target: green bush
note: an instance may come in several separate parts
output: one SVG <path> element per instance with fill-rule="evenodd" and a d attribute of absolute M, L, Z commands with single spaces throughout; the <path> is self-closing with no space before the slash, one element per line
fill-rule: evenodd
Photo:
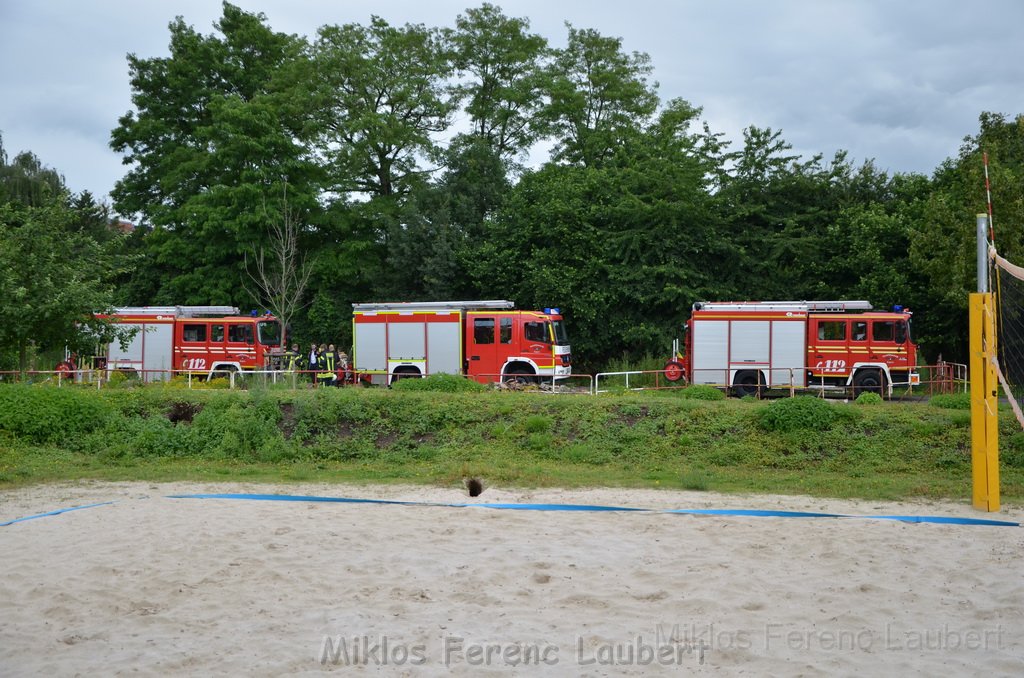
<path fill-rule="evenodd" d="M 115 370 L 110 373 L 107 382 L 107 388 L 132 388 L 140 384 L 138 377 L 134 370 Z"/>
<path fill-rule="evenodd" d="M 7 431 L 18 437 L 38 443 L 60 443 L 104 427 L 114 413 L 113 409 L 108 403 L 93 392 L 70 388 L 59 388 L 47 386 L 5 385 L 0 388 L 0 431 Z"/>
<path fill-rule="evenodd" d="M 190 451 L 197 452 L 199 450 L 190 450 L 189 429 L 184 427 L 177 427 L 164 417 L 134 417 L 125 420 L 119 425 L 117 439 L 119 443 L 111 446 L 122 451 L 125 456 L 150 457 L 174 457 L 187 455 Z M 116 438 L 113 434 L 107 438 Z M 93 449 L 101 453 L 106 451 Z"/>
<path fill-rule="evenodd" d="M 865 391 L 856 398 L 855 403 L 859 405 L 870 405 L 884 403 L 883 398 L 878 394 L 873 392 Z"/>
<path fill-rule="evenodd" d="M 969 393 L 965 393 L 948 394 L 944 394 L 932 396 L 929 400 L 930 405 L 941 408 L 946 409 L 969 410 L 971 406 Z"/>
<path fill-rule="evenodd" d="M 392 389 L 402 391 L 462 392 L 477 392 L 487 390 L 486 386 L 469 378 L 448 374 L 436 374 L 421 378 L 409 378 L 401 379 L 392 384 Z"/>
<path fill-rule="evenodd" d="M 1000 459 L 1002 463 L 1011 468 L 1024 469 L 1024 432 L 1019 431 L 1008 436 L 1004 448 L 1000 452 Z"/>
<path fill-rule="evenodd" d="M 707 385 L 690 385 L 678 391 L 679 397 L 686 399 L 702 400 L 711 401 L 724 400 L 726 397 L 724 393 L 715 387 Z"/>
<path fill-rule="evenodd" d="M 764 430 L 783 432 L 801 430 L 809 430 L 824 431 L 829 429 L 836 420 L 837 414 L 835 408 L 825 400 L 811 396 L 798 396 L 778 400 L 761 409 L 758 414 L 759 424 Z"/>

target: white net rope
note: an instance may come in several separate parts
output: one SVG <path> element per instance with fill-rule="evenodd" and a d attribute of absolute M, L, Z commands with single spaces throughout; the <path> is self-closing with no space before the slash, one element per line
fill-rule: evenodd
<path fill-rule="evenodd" d="M 996 315 L 998 356 L 995 365 L 999 381 L 1020 424 L 1024 429 L 1024 403 L 1020 399 L 1024 392 L 1024 268 L 1013 264 L 992 251 L 992 259 L 995 265 L 996 281 Z"/>

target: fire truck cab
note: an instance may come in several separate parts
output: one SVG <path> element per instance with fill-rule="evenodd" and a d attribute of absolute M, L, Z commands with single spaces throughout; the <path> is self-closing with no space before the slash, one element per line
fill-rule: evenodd
<path fill-rule="evenodd" d="M 867 301 L 779 301 L 775 302 L 699 302 L 694 304 L 686 335 L 686 355 L 679 361 L 672 361 L 665 367 L 668 379 L 685 376 L 690 383 L 724 385 L 740 396 L 759 394 L 766 388 L 853 389 L 854 397 L 861 392 L 870 391 L 889 396 L 894 386 L 919 384 L 920 378 L 916 371 L 917 349 L 910 337 L 911 311 L 898 306 L 891 312 L 875 311 Z"/>
<path fill-rule="evenodd" d="M 557 309 L 534 311 L 515 310 L 511 300 L 371 303 L 353 303 L 353 346 L 355 370 L 377 384 L 388 384 L 399 378 L 443 373 L 468 375 L 483 383 L 514 379 L 518 381 L 565 378 L 571 374 L 571 351 L 562 317 Z"/>

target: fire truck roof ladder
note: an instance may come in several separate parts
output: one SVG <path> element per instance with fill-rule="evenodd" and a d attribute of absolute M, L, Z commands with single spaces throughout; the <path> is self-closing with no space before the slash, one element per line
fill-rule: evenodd
<path fill-rule="evenodd" d="M 224 316 L 239 315 L 240 311 L 237 307 L 227 306 L 178 306 L 178 313 L 179 317 L 217 317 Z"/>
<path fill-rule="evenodd" d="M 183 318 L 194 317 L 210 317 L 233 316 L 239 315 L 239 308 L 231 306 L 142 306 L 140 307 L 121 307 L 114 309 L 118 313 L 124 315 L 166 315 Z"/>
<path fill-rule="evenodd" d="M 695 302 L 693 310 L 719 311 L 806 311 L 829 312 L 860 311 L 870 311 L 873 307 L 868 301 L 860 300 L 838 300 L 834 301 L 774 301 L 752 302 Z"/>
<path fill-rule="evenodd" d="M 514 302 L 502 300 L 484 300 L 482 301 L 453 301 L 431 302 L 394 302 L 372 303 L 353 303 L 353 311 L 379 311 L 392 310 L 405 311 L 428 310 L 481 310 L 514 309 Z"/>
<path fill-rule="evenodd" d="M 814 301 L 806 302 L 808 306 L 809 310 L 827 312 L 864 311 L 869 311 L 873 310 L 872 304 L 865 300 L 838 300 L 836 301 Z"/>

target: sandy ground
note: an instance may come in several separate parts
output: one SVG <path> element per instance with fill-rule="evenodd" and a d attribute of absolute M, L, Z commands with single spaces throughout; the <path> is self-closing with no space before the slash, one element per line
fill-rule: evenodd
<path fill-rule="evenodd" d="M 85 483 L 31 487 L 0 493 L 0 521 L 93 502 L 115 503 L 0 527 L 0 675 L 188 674 L 243 675 L 320 674 L 337 669 L 387 675 L 640 675 L 670 673 L 732 675 L 1024 675 L 1024 532 L 1020 528 L 906 523 L 883 520 L 728 517 L 622 512 L 550 512 L 442 507 L 168 498 L 179 493 L 248 492 L 449 502 L 470 502 L 462 490 L 403 486 Z M 519 491 L 488 487 L 479 501 L 592 504 L 652 508 L 746 508 L 869 514 L 988 516 L 957 504 L 858 502 L 791 497 L 607 489 Z M 1023 521 L 1024 511 L 1010 508 L 996 518 Z"/>

